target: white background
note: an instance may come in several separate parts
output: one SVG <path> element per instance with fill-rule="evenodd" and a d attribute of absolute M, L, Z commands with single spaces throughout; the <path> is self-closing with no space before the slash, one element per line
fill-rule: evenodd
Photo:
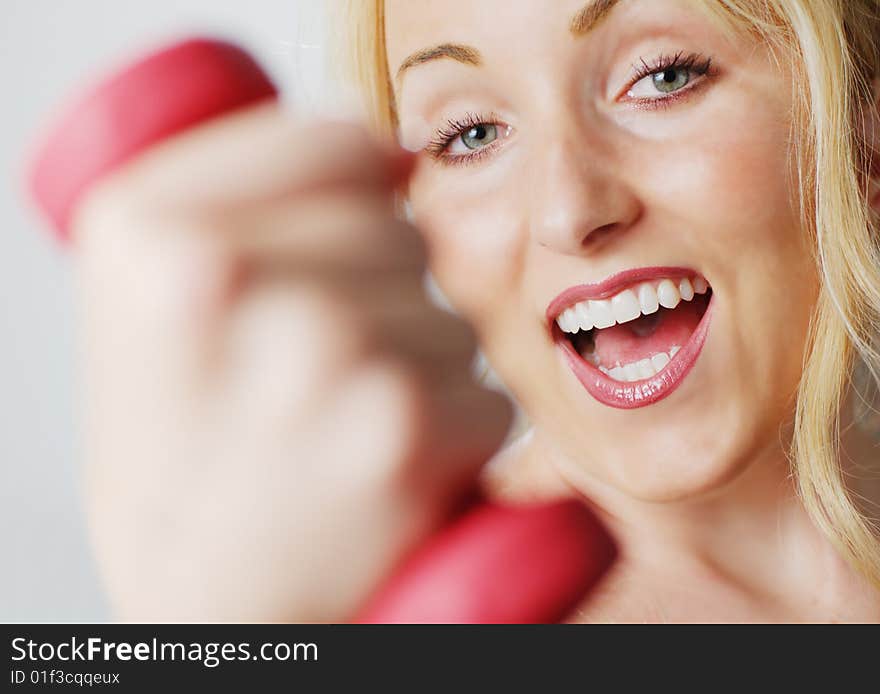
<path fill-rule="evenodd" d="M 139 52 L 182 34 L 206 32 L 237 40 L 259 57 L 293 101 L 318 100 L 322 82 L 315 44 L 321 45 L 320 0 L 0 0 L 0 83 L 2 111 L 0 209 L 0 327 L 0 614 L 0 621 L 97 621 L 112 618 L 103 599 L 87 544 L 78 489 L 79 448 L 75 404 L 74 330 L 70 259 L 51 240 L 40 217 L 30 208 L 22 191 L 21 174 L 29 148 L 53 107 L 79 84 Z"/>

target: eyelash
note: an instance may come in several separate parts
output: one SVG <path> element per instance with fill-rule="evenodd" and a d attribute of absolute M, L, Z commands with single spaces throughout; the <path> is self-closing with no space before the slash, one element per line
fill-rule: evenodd
<path fill-rule="evenodd" d="M 672 55 L 660 55 L 651 65 L 641 58 L 639 65 L 633 65 L 634 72 L 624 93 L 628 91 L 640 81 L 647 77 L 671 70 L 686 70 L 699 77 L 712 76 L 713 72 L 712 57 L 707 57 L 697 53 L 687 53 L 680 51 Z M 701 79 L 695 82 L 690 80 L 684 87 L 664 97 L 648 97 L 629 100 L 641 108 L 653 108 L 657 109 L 669 107 L 702 83 Z"/>
<path fill-rule="evenodd" d="M 463 118 L 447 120 L 445 125 L 436 131 L 430 142 L 425 146 L 425 151 L 433 158 L 445 164 L 452 165 L 458 165 L 466 163 L 473 163 L 484 157 L 487 153 L 495 148 L 494 142 L 465 155 L 449 155 L 445 151 L 455 139 L 470 129 L 483 124 L 493 124 L 501 119 L 493 112 L 483 114 L 468 112 Z"/>
<path fill-rule="evenodd" d="M 476 163 L 496 148 L 495 142 L 464 155 L 450 155 L 445 151 L 454 140 L 468 130 L 479 125 L 496 124 L 501 120 L 497 114 L 468 112 L 461 118 L 447 120 L 444 126 L 438 129 L 424 150 L 435 160 L 445 165 L 462 165 Z M 713 59 L 696 53 L 687 53 L 680 51 L 672 55 L 661 55 L 653 63 L 647 63 L 643 58 L 638 65 L 633 65 L 633 74 L 623 93 L 627 92 L 641 80 L 647 77 L 670 70 L 687 70 L 700 77 L 711 76 Z M 644 110 L 667 108 L 694 90 L 703 80 L 690 82 L 682 88 L 663 97 L 630 99 L 631 103 Z"/>

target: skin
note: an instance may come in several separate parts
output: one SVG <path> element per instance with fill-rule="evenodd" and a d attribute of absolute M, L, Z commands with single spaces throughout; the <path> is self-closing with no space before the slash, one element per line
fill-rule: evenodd
<path fill-rule="evenodd" d="M 415 65 L 396 86 L 405 145 L 418 150 L 445 109 L 495 110 L 510 126 L 508 138 L 477 165 L 448 167 L 373 139 L 363 126 L 334 122 L 309 123 L 271 103 L 237 111 L 158 143 L 96 183 L 77 206 L 73 228 L 80 314 L 82 415 L 89 525 L 101 573 L 117 618 L 144 621 L 349 621 L 408 553 L 439 529 L 475 485 L 505 500 L 574 496 L 595 507 L 618 542 L 621 557 L 609 576 L 569 617 L 572 621 L 880 620 L 878 601 L 813 528 L 791 490 L 782 451 L 810 310 L 820 289 L 793 206 L 788 138 L 790 83 L 760 46 L 741 38 L 728 43 L 704 17 L 673 1 L 624 2 L 591 33 L 575 39 L 567 30 L 574 2 L 494 1 L 478 4 L 393 0 L 388 7 L 389 62 L 394 67 L 413 52 L 445 40 L 474 44 L 482 54 L 481 67 L 445 60 Z M 717 309 L 704 352 L 686 381 L 668 398 L 642 410 L 615 411 L 593 401 L 558 357 L 543 317 L 547 305 L 562 289 L 632 266 L 688 265 L 706 276 L 715 291 Z M 636 109 L 620 101 L 632 62 L 679 50 L 711 53 L 718 67 L 715 78 L 665 110 Z M 470 378 L 477 337 L 533 423 L 530 432 L 500 452 L 512 418 L 509 401 Z M 460 315 L 436 309 L 423 290 L 427 262 Z M 417 224 L 398 221 L 393 202 L 399 193 L 408 192 Z M 857 457 L 874 443 L 852 426 L 848 451 Z"/>
<path fill-rule="evenodd" d="M 394 220 L 391 191 L 413 171 L 412 155 L 375 144 L 362 127 L 337 123 L 304 124 L 271 103 L 215 120 L 155 146 L 91 188 L 77 208 L 73 228 L 79 285 L 86 490 L 92 539 L 108 596 L 118 619 L 148 621 L 348 621 L 406 551 L 437 528 L 505 436 L 511 414 L 508 400 L 473 383 L 469 371 L 475 348 L 473 333 L 459 318 L 431 306 L 421 287 L 426 264 L 423 244 L 412 226 Z"/>
<path fill-rule="evenodd" d="M 791 485 L 785 451 L 810 317 L 820 287 L 808 240 L 799 220 L 789 129 L 792 121 L 791 75 L 774 61 L 765 45 L 743 35 L 729 36 L 690 3 L 674 0 L 625 0 L 586 35 L 573 37 L 568 26 L 584 1 L 488 0 L 482 3 L 388 0 L 386 10 L 387 55 L 392 75 L 412 53 L 441 43 L 467 44 L 480 52 L 479 66 L 447 58 L 416 64 L 394 81 L 402 142 L 421 151 L 447 122 L 474 113 L 502 134 L 476 160 L 451 164 L 425 154 L 407 189 L 416 223 L 426 236 L 432 272 L 451 303 L 475 328 L 485 353 L 533 424 L 529 434 L 498 458 L 490 469 L 488 483 L 499 496 L 522 499 L 573 493 L 595 507 L 619 542 L 622 557 L 603 584 L 572 617 L 572 621 L 880 620 L 880 598 L 844 562 L 810 522 Z M 637 266 L 689 266 L 707 278 L 715 295 L 715 312 L 705 347 L 691 373 L 672 395 L 644 409 L 617 410 L 595 401 L 575 378 L 553 344 L 544 315 L 549 302 L 564 289 Z M 634 65 L 680 51 L 712 58 L 712 71 L 692 79 L 664 108 L 643 107 L 627 97 Z M 472 152 L 456 137 L 447 155 Z M 643 81 L 636 92 L 669 99 Z"/>

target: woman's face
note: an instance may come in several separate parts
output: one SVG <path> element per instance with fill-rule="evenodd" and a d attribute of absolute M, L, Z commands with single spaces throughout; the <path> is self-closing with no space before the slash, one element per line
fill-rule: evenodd
<path fill-rule="evenodd" d="M 386 0 L 387 47 L 404 145 L 426 150 L 409 192 L 413 213 L 428 239 L 434 276 L 454 306 L 475 325 L 489 359 L 537 427 L 554 441 L 572 475 L 584 473 L 640 499 L 671 500 L 705 492 L 732 478 L 751 460 L 781 446 L 780 427 L 792 411 L 809 321 L 819 288 L 807 236 L 800 225 L 791 142 L 793 84 L 785 67 L 775 64 L 765 44 L 748 37 L 729 35 L 693 3 L 682 0 L 555 0 L 483 0 Z"/>

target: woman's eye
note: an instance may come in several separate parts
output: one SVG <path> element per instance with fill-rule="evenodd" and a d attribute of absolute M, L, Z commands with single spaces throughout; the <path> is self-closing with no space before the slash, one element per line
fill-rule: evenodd
<path fill-rule="evenodd" d="M 512 127 L 503 123 L 501 118 L 491 113 L 469 113 L 462 118 L 448 120 L 445 126 L 436 131 L 432 140 L 425 146 L 424 151 L 437 161 L 445 164 L 460 163 L 471 163 L 495 150 L 512 132 Z"/>
<path fill-rule="evenodd" d="M 666 94 L 678 91 L 686 86 L 691 80 L 691 72 L 690 68 L 672 67 L 659 72 L 656 72 L 641 79 L 633 85 L 627 93 L 630 98 L 649 98 L 656 97 L 657 93 Z"/>
<path fill-rule="evenodd" d="M 465 149 L 460 151 L 476 150 L 489 144 L 496 140 L 498 136 L 498 130 L 496 124 L 486 123 L 479 123 L 462 132 L 450 145 L 450 153 L 455 153 L 455 149 L 456 145 L 463 145 Z"/>

